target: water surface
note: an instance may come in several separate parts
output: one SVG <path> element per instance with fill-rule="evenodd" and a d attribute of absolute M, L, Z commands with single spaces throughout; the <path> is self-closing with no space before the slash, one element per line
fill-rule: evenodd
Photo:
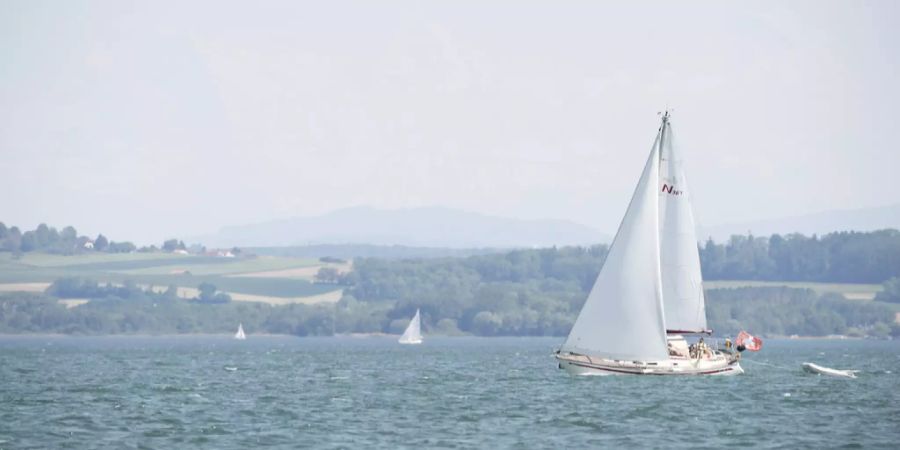
<path fill-rule="evenodd" d="M 561 338 L 429 338 L 420 346 L 401 346 L 389 338 L 303 338 L 250 336 L 245 342 L 223 337 L 22 337 L 0 336 L 0 448 L 199 448 L 222 449 L 319 447 L 324 448 L 544 448 L 628 446 L 674 448 L 710 448 L 744 446 L 769 448 L 896 447 L 900 434 L 900 406 L 897 402 L 900 342 L 845 340 L 769 340 L 761 353 L 748 355 L 744 375 L 732 377 L 572 377 L 557 369 L 551 355 Z M 799 364 L 805 360 L 829 367 L 862 369 L 858 380 L 829 378 L 802 373 Z"/>

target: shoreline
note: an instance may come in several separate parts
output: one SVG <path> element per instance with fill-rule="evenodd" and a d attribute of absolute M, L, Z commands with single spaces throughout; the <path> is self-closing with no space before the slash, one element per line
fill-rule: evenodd
<path fill-rule="evenodd" d="M 0 339 L 19 338 L 233 338 L 234 332 L 225 332 L 221 333 L 162 333 L 158 334 L 150 333 L 120 334 L 74 334 L 52 333 L 0 333 Z M 399 338 L 400 334 L 376 333 L 341 333 L 333 335 L 316 335 L 300 336 L 288 334 L 260 333 L 248 334 L 248 340 L 254 337 L 273 338 L 293 338 L 297 339 L 310 338 L 320 339 L 325 338 L 350 338 L 354 339 L 383 338 Z M 893 340 L 868 337 L 836 336 L 772 336 L 774 337 L 762 337 L 767 340 L 785 341 L 808 340 Z M 467 334 L 439 335 L 435 334 L 425 336 L 431 338 L 485 338 L 489 339 L 498 338 L 506 339 L 511 338 L 544 338 L 565 339 L 565 336 L 480 336 Z M 725 336 L 713 339 L 725 339 Z"/>

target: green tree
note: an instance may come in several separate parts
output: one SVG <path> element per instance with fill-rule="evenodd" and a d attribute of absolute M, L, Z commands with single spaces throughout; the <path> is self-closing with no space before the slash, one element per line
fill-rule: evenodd
<path fill-rule="evenodd" d="M 109 246 L 109 242 L 105 236 L 99 233 L 94 242 L 94 250 L 99 251 L 106 251 Z"/>
<path fill-rule="evenodd" d="M 37 249 L 37 240 L 34 231 L 26 231 L 22 236 L 20 244 L 20 248 L 22 252 L 28 252 Z"/>
<path fill-rule="evenodd" d="M 77 239 L 77 231 L 73 226 L 68 226 L 63 228 L 60 234 L 60 239 L 66 243 L 70 243 L 74 244 Z"/>
<path fill-rule="evenodd" d="M 337 283 L 340 279 L 340 272 L 336 269 L 332 267 L 321 267 L 318 271 L 316 275 L 316 280 L 323 283 Z"/>
<path fill-rule="evenodd" d="M 163 242 L 162 248 L 164 251 L 171 252 L 179 248 L 179 243 L 177 239 L 169 239 Z"/>
<path fill-rule="evenodd" d="M 202 282 L 199 286 L 198 284 L 199 298 L 202 299 L 210 299 L 213 297 L 217 290 L 216 286 L 210 283 L 206 282 Z"/>
<path fill-rule="evenodd" d="M 133 243 L 129 242 L 110 242 L 108 247 L 108 251 L 114 253 L 127 253 L 135 251 L 137 247 Z"/>
<path fill-rule="evenodd" d="M 900 278 L 896 277 L 892 277 L 883 283 L 883 290 L 876 295 L 875 300 L 880 301 L 894 303 L 900 303 Z"/>
<path fill-rule="evenodd" d="M 20 230 L 15 225 L 9 229 L 6 237 L 2 243 L 2 249 L 8 251 L 15 253 L 21 251 L 20 248 L 22 236 Z"/>
<path fill-rule="evenodd" d="M 41 223 L 35 230 L 35 235 L 36 247 L 40 249 L 46 248 L 50 243 L 50 232 L 49 228 L 45 223 Z"/>
<path fill-rule="evenodd" d="M 170 284 L 167 288 L 165 292 L 163 293 L 164 297 L 171 299 L 179 298 L 178 297 L 178 288 L 175 284 Z"/>
<path fill-rule="evenodd" d="M 219 303 L 227 303 L 231 301 L 231 297 L 227 293 L 217 292 L 216 286 L 208 282 L 204 282 L 198 285 L 199 295 L 196 300 L 197 302 L 202 303 L 214 304 Z"/>

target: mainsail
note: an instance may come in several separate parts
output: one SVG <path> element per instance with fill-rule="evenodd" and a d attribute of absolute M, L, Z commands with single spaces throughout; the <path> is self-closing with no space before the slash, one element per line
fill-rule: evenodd
<path fill-rule="evenodd" d="M 422 339 L 421 331 L 421 326 L 420 313 L 418 308 L 414 317 L 413 317 L 402 336 L 400 337 L 399 342 L 402 343 L 421 343 Z"/>
<path fill-rule="evenodd" d="M 246 336 L 244 331 L 242 327 L 242 323 L 239 323 L 239 327 L 234 337 L 235 339 L 242 340 L 246 339 Z"/>
<path fill-rule="evenodd" d="M 667 117 L 663 117 L 660 170 L 658 191 L 660 220 L 659 229 L 661 276 L 666 325 L 670 333 L 701 333 L 707 331 L 704 296 L 700 263 L 691 204 L 690 195 L 683 171 L 681 158 L 673 144 L 671 126 Z"/>
<path fill-rule="evenodd" d="M 659 154 L 665 125 L 659 132 L 627 210 L 596 281 L 561 351 L 624 360 L 664 360 L 668 358 L 661 286 L 659 243 L 658 200 Z"/>

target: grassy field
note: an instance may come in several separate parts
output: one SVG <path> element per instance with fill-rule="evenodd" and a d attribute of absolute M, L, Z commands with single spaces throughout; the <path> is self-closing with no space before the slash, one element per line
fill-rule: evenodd
<path fill-rule="evenodd" d="M 793 288 L 810 289 L 820 294 L 827 293 L 838 293 L 845 296 L 848 300 L 870 300 L 874 299 L 875 295 L 882 290 L 882 285 L 876 284 L 849 284 L 827 283 L 805 282 L 784 282 L 762 281 L 750 281 L 732 280 L 724 281 L 719 280 L 715 281 L 704 281 L 705 289 L 731 288 L 748 287 L 775 287 L 784 286 Z"/>
<path fill-rule="evenodd" d="M 23 254 L 21 258 L 15 260 L 9 252 L 0 252 L 0 268 L 5 264 L 19 264 L 40 267 L 55 267 L 109 262 L 118 263 L 133 261 L 150 261 L 166 259 L 189 259 L 193 256 L 167 253 L 88 253 L 71 256 L 32 252 Z"/>
<path fill-rule="evenodd" d="M 28 253 L 17 259 L 8 253 L 0 253 L 0 291 L 42 291 L 48 283 L 63 277 L 80 277 L 100 282 L 121 283 L 132 281 L 140 285 L 162 287 L 175 285 L 183 295 L 192 292 L 200 283 L 207 282 L 232 295 L 236 300 L 265 302 L 275 304 L 332 301 L 341 292 L 338 286 L 312 283 L 314 275 L 323 264 L 315 259 L 265 256 L 242 258 L 226 258 L 159 253 L 87 254 L 70 256 Z"/>
<path fill-rule="evenodd" d="M 212 283 L 238 300 L 267 302 L 276 304 L 317 301 L 335 301 L 335 295 L 339 298 L 340 290 L 337 286 L 312 283 L 318 268 L 329 266 L 344 272 L 351 270 L 350 264 L 324 264 L 315 259 L 283 256 L 264 256 L 244 258 L 226 258 L 158 253 L 140 253 L 114 254 L 96 253 L 68 256 L 39 253 L 27 253 L 17 260 L 10 253 L 0 252 L 0 291 L 41 291 L 51 282 L 62 277 L 81 277 L 103 282 L 122 283 L 130 281 L 147 286 L 165 287 L 174 284 L 185 297 L 203 282 Z M 847 284 L 799 282 L 735 281 L 706 281 L 705 289 L 776 286 L 811 289 L 819 293 L 838 293 L 852 300 L 871 300 L 883 287 L 873 284 Z"/>
<path fill-rule="evenodd" d="M 163 275 L 178 274 L 189 272 L 193 275 L 245 275 L 250 276 L 254 273 L 281 270 L 309 269 L 317 272 L 322 264 L 315 260 L 296 258 L 266 257 L 259 257 L 250 259 L 212 258 L 216 261 L 205 262 L 201 261 L 188 263 L 180 262 L 173 264 L 162 264 L 137 268 L 132 268 L 116 270 L 116 272 L 132 275 Z"/>

